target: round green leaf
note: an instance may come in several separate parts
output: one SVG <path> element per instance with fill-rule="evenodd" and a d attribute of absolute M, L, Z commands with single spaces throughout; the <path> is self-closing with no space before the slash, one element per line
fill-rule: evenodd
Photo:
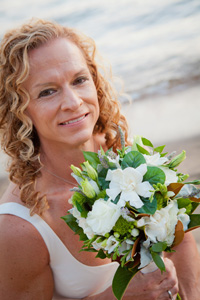
<path fill-rule="evenodd" d="M 143 181 L 148 181 L 151 185 L 159 183 L 164 184 L 166 178 L 165 174 L 160 168 L 153 166 L 148 166 L 147 169 L 147 171 L 143 178 Z"/>
<path fill-rule="evenodd" d="M 125 155 L 121 164 L 122 169 L 124 169 L 128 167 L 131 167 L 136 168 L 142 164 L 146 163 L 146 161 L 143 155 L 137 151 L 131 151 L 129 152 Z"/>

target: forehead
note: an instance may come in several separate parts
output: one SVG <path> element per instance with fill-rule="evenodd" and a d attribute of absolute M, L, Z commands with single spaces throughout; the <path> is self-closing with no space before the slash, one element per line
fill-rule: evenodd
<path fill-rule="evenodd" d="M 29 58 L 30 70 L 31 72 L 31 69 L 42 68 L 43 66 L 47 66 L 65 64 L 86 65 L 86 61 L 81 51 L 78 47 L 78 46 L 66 38 L 57 38 L 44 44 L 35 49 L 30 50 L 29 54 Z"/>

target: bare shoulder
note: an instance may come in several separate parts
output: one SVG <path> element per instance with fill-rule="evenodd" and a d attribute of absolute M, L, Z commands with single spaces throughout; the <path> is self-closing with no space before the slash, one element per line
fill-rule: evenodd
<path fill-rule="evenodd" d="M 11 215 L 0 215 L 0 299 L 8 300 L 11 299 L 21 300 L 30 299 L 51 299 L 53 291 L 53 281 L 50 267 L 49 266 L 49 257 L 47 248 L 42 238 L 35 228 L 28 222 L 18 217 Z"/>

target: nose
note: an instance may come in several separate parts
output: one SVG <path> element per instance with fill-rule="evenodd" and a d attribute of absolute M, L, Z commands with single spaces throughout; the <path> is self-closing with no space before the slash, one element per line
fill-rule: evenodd
<path fill-rule="evenodd" d="M 62 110 L 69 110 L 69 109 L 73 111 L 77 110 L 83 103 L 83 101 L 77 92 L 72 88 L 68 86 L 66 87 L 65 87 L 62 94 L 61 109 Z"/>

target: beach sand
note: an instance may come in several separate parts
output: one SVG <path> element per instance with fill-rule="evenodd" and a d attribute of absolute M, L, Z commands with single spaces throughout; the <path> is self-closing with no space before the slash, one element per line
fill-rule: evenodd
<path fill-rule="evenodd" d="M 200 119 L 199 115 L 200 107 L 200 88 L 196 87 L 169 96 L 158 97 L 155 99 L 148 99 L 122 106 L 122 110 L 128 120 L 130 127 L 130 137 L 134 134 L 143 136 L 151 140 L 155 147 L 156 146 L 166 144 L 166 152 L 170 153 L 175 150 L 178 153 L 185 149 L 187 158 L 178 168 L 179 171 L 190 175 L 190 179 L 200 179 Z M 0 196 L 5 190 L 8 183 L 7 174 L 3 171 L 4 167 L 1 167 L 0 174 Z M 200 228 L 192 231 L 197 243 L 199 251 L 200 253 Z M 3 155 L 0 155 L 0 165 L 4 165 L 5 159 Z M 200 209 L 197 209 L 196 213 L 200 213 Z"/>

